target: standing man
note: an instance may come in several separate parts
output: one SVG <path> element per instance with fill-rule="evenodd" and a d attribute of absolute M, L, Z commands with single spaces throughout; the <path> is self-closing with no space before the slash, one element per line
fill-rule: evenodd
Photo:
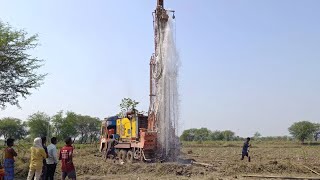
<path fill-rule="evenodd" d="M 249 155 L 249 149 L 251 146 L 252 145 L 248 142 L 250 142 L 250 138 L 248 137 L 244 143 L 242 150 L 242 156 L 241 160 L 243 160 L 246 155 L 248 158 L 248 162 L 252 161 L 251 160 L 250 156 Z"/>
<path fill-rule="evenodd" d="M 45 180 L 47 171 L 46 159 L 43 159 L 43 163 L 42 170 L 41 179 L 44 180 Z M 45 152 L 47 155 L 48 158 L 48 151 L 46 145 L 46 136 L 42 136 L 41 138 L 42 142 L 42 146 L 45 151 Z"/>
<path fill-rule="evenodd" d="M 56 145 L 57 143 L 57 139 L 56 137 L 52 137 L 51 140 L 51 144 L 47 147 L 48 153 L 48 158 L 46 159 L 47 167 L 46 180 L 54 180 L 54 176 L 56 168 L 58 161 Z"/>
<path fill-rule="evenodd" d="M 73 151 L 72 142 L 73 144 L 71 137 L 69 137 L 65 139 L 65 141 L 66 145 L 60 149 L 59 160 L 61 160 L 61 166 L 62 174 L 61 172 L 62 178 L 62 180 L 66 180 L 64 179 L 68 176 L 69 179 L 76 180 L 76 173 L 75 168 L 73 162 Z"/>
<path fill-rule="evenodd" d="M 13 180 L 14 178 L 14 157 L 18 156 L 17 155 L 17 154 L 13 148 L 14 144 L 14 139 L 9 138 L 6 142 L 7 143 L 7 147 L 4 151 L 5 157 L 4 161 L 4 165 L 5 173 L 4 180 Z"/>

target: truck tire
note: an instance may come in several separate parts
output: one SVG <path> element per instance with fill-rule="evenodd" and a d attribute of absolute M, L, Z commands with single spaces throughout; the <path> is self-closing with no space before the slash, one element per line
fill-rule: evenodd
<path fill-rule="evenodd" d="M 127 154 L 128 153 L 124 150 L 120 150 L 119 155 L 119 160 L 123 162 L 125 162 Z"/>
<path fill-rule="evenodd" d="M 134 157 L 134 155 L 132 151 L 130 149 L 127 153 L 127 158 L 126 158 L 128 163 L 133 163 Z"/>

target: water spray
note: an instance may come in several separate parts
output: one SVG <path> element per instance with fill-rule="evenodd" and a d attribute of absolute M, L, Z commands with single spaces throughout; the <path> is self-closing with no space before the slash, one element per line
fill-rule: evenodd
<path fill-rule="evenodd" d="M 152 13 L 153 17 L 154 38 L 155 50 L 150 60 L 150 100 L 148 128 L 156 132 L 157 132 L 157 140 L 158 154 L 159 158 L 168 161 L 175 161 L 179 152 L 179 139 L 177 134 L 178 132 L 179 110 L 178 87 L 177 79 L 179 67 L 179 59 L 175 44 L 174 33 L 173 19 L 175 19 L 175 11 L 164 9 L 164 4 L 163 0 L 158 0 L 156 10 Z"/>

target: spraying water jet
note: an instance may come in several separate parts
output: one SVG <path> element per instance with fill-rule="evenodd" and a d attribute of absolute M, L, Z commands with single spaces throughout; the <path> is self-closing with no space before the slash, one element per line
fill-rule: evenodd
<path fill-rule="evenodd" d="M 179 115 L 178 82 L 177 82 L 179 66 L 179 59 L 175 44 L 173 20 L 175 17 L 175 11 L 164 9 L 164 4 L 163 0 L 158 0 L 156 9 L 153 13 L 154 42 L 155 46 L 155 51 L 150 60 L 150 96 L 149 119 L 149 128 L 157 132 L 157 153 L 159 158 L 168 161 L 176 161 L 180 150 L 179 144 L 178 131 Z M 167 14 L 173 13 L 171 17 Z"/>

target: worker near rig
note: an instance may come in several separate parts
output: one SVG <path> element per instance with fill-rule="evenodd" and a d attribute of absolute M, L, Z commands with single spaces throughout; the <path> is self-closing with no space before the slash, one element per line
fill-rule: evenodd
<path fill-rule="evenodd" d="M 107 142 L 107 152 L 106 157 L 107 159 L 109 155 L 113 155 L 113 160 L 116 156 L 115 149 L 115 147 L 118 143 L 118 141 L 114 139 L 113 140 L 113 136 L 112 133 L 109 137 L 109 140 Z"/>

